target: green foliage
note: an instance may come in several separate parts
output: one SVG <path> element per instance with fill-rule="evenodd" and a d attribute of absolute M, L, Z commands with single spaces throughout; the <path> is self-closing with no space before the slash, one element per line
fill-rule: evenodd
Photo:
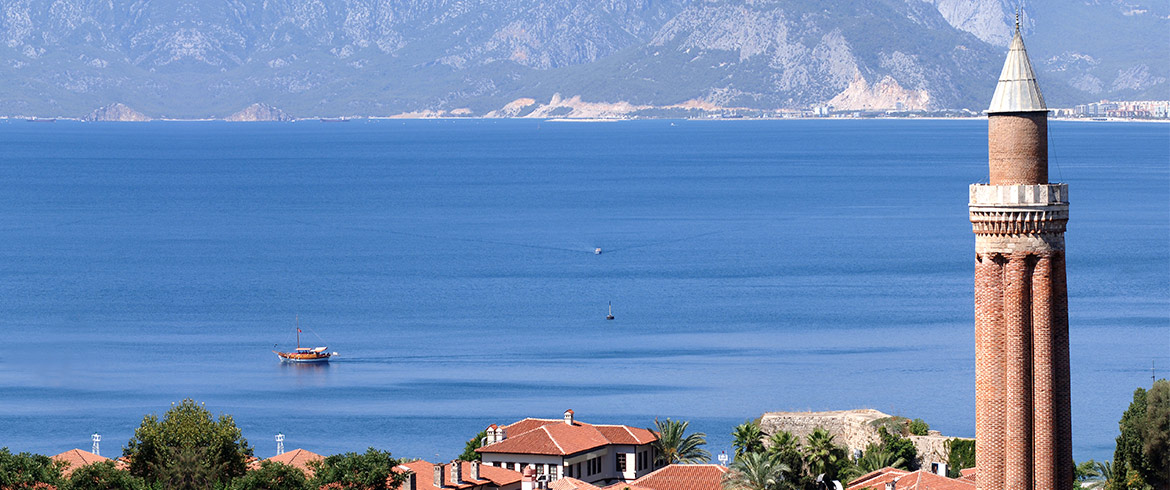
<path fill-rule="evenodd" d="M 870 443 L 866 448 L 863 453 L 862 457 L 858 459 L 856 463 L 862 474 L 879 470 L 888 467 L 893 467 L 905 469 L 906 461 L 898 456 L 892 451 L 884 445 Z"/>
<path fill-rule="evenodd" d="M 306 490 L 310 488 L 306 476 L 302 470 L 293 466 L 277 462 L 263 461 L 259 468 L 248 472 L 242 477 L 235 479 L 230 486 L 230 490 Z"/>
<path fill-rule="evenodd" d="M 758 424 L 749 421 L 737 426 L 732 433 L 733 437 L 733 446 L 735 449 L 735 458 L 739 458 L 746 453 L 760 453 L 764 451 L 763 438 L 763 434 Z"/>
<path fill-rule="evenodd" d="M 706 434 L 700 432 L 685 434 L 690 422 L 684 421 L 674 421 L 668 418 L 664 421 L 655 419 L 656 429 L 652 429 L 657 433 L 658 438 L 653 444 L 657 452 L 655 462 L 659 464 L 694 463 L 705 463 L 710 461 L 710 453 L 701 447 L 706 445 Z"/>
<path fill-rule="evenodd" d="M 744 452 L 736 457 L 722 483 L 723 488 L 729 490 L 787 490 L 796 488 L 791 477 L 792 468 L 761 451 L 755 452 Z"/>
<path fill-rule="evenodd" d="M 928 435 L 929 431 L 929 424 L 924 421 L 925 420 L 918 418 L 914 418 L 908 425 L 908 430 L 910 434 L 914 435 L 923 436 Z"/>
<path fill-rule="evenodd" d="M 1150 490 L 1152 487 L 1148 484 L 1145 481 L 1138 470 L 1132 467 L 1128 467 L 1124 478 L 1117 481 L 1123 486 L 1119 487 L 1124 490 Z"/>
<path fill-rule="evenodd" d="M 156 415 L 147 415 L 123 452 L 130 461 L 130 473 L 145 479 L 148 483 L 163 482 L 170 488 L 205 488 L 215 485 L 225 485 L 233 478 L 241 476 L 245 473 L 247 459 L 253 452 L 230 416 L 222 414 L 216 421 L 204 406 L 186 398 L 166 412 L 161 420 Z"/>
<path fill-rule="evenodd" d="M 780 430 L 769 437 L 767 453 L 777 462 L 790 468 L 790 476 L 794 479 L 799 479 L 803 476 L 804 460 L 800 447 L 798 438 L 794 436 L 789 432 Z"/>
<path fill-rule="evenodd" d="M 107 460 L 83 466 L 74 470 L 67 482 L 61 489 L 66 490 L 146 490 L 148 487 L 143 479 L 131 475 L 128 471 L 117 468 L 115 462 Z"/>
<path fill-rule="evenodd" d="M 905 469 L 912 471 L 918 469 L 917 456 L 917 450 L 913 442 L 896 434 L 891 433 L 883 427 L 878 429 L 881 445 L 886 448 L 898 458 L 905 461 Z"/>
<path fill-rule="evenodd" d="M 954 438 L 947 441 L 946 444 L 949 454 L 947 463 L 948 469 L 948 476 L 955 478 L 959 477 L 961 469 L 974 468 L 976 463 L 975 454 L 975 441 L 972 439 L 962 439 Z"/>
<path fill-rule="evenodd" d="M 330 456 L 314 465 L 315 474 L 311 482 L 313 488 L 328 486 L 332 488 L 362 490 L 396 490 L 406 478 L 405 474 L 392 471 L 400 462 L 392 457 L 390 452 L 386 452 L 370 447 L 363 455 L 352 452 Z"/>
<path fill-rule="evenodd" d="M 1170 412 L 1170 383 L 1163 379 L 1156 381 L 1149 392 L 1141 388 L 1135 390 L 1133 400 L 1119 422 L 1120 434 L 1117 438 L 1113 466 L 1119 477 L 1110 480 L 1108 488 L 1112 490 L 1124 490 L 1148 484 L 1158 488 L 1170 488 Z"/>
<path fill-rule="evenodd" d="M 1091 459 L 1074 465 L 1074 488 L 1083 488 L 1084 483 L 1092 481 L 1097 481 L 1101 479 L 1101 475 L 1098 469 L 1098 463 Z"/>
<path fill-rule="evenodd" d="M 1099 476 L 1098 478 L 1104 482 L 1107 488 L 1114 479 L 1115 477 L 1112 461 L 1106 461 L 1104 462 L 1095 462 L 1096 468 L 1095 467 L 1096 472 Z"/>
<path fill-rule="evenodd" d="M 486 429 L 478 433 L 465 443 L 465 448 L 459 459 L 463 461 L 482 461 L 482 455 L 475 450 L 482 447 L 487 434 Z"/>
<path fill-rule="evenodd" d="M 1142 452 L 1149 464 L 1149 468 L 1155 471 L 1143 473 L 1143 478 L 1157 488 L 1170 488 L 1170 382 L 1164 379 L 1155 382 L 1148 394 L 1145 420 L 1142 426 L 1143 443 Z"/>
<path fill-rule="evenodd" d="M 852 466 L 848 459 L 846 449 L 835 444 L 833 436 L 826 430 L 822 428 L 817 428 L 808 435 L 804 449 L 805 463 L 810 477 L 825 474 L 825 480 L 833 480 L 838 479 L 839 475 L 845 473 L 843 470 Z"/>
<path fill-rule="evenodd" d="M 874 420 L 870 422 L 871 426 L 878 430 L 884 429 L 892 434 L 903 435 L 909 435 L 909 430 L 910 420 L 904 417 L 898 416 L 891 416 Z"/>
<path fill-rule="evenodd" d="M 61 475 L 62 465 L 53 461 L 47 456 L 25 453 L 13 454 L 5 447 L 0 449 L 0 488 L 6 489 L 19 490 L 35 488 L 46 485 L 58 485 L 61 481 Z"/>

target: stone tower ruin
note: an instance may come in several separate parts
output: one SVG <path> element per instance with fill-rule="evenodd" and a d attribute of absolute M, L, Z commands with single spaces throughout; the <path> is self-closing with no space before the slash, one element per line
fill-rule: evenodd
<path fill-rule="evenodd" d="M 977 488 L 981 490 L 1072 489 L 1073 481 L 1071 433 L 1068 318 L 1064 234 L 1068 217 L 1068 184 L 1048 183 L 1047 109 L 1037 83 L 1018 26 L 988 112 L 989 136 L 989 183 L 970 185 L 969 213 L 976 239 L 975 288 Z"/>

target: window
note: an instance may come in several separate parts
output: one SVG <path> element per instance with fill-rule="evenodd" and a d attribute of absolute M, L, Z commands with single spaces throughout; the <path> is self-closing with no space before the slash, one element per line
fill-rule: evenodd
<path fill-rule="evenodd" d="M 586 476 L 596 475 L 602 471 L 602 456 L 597 456 L 599 457 L 592 458 L 586 461 Z"/>
<path fill-rule="evenodd" d="M 627 454 L 618 452 L 620 453 L 616 453 L 616 465 L 618 473 L 625 473 L 627 466 Z"/>

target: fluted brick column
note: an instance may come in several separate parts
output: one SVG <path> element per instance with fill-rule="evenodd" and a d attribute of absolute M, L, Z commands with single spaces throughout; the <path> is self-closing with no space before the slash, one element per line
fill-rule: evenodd
<path fill-rule="evenodd" d="M 1006 266 L 1004 304 L 1006 371 L 1005 383 L 1006 411 L 1005 487 L 1009 489 L 1032 489 L 1032 447 L 1031 318 L 1031 301 L 1028 256 L 1024 253 L 1016 253 L 1011 256 Z"/>
<path fill-rule="evenodd" d="M 1002 489 L 1004 484 L 1004 439 L 1005 435 L 1004 412 L 1004 334 L 1002 318 L 1003 312 L 1003 258 L 997 254 L 976 254 L 975 291 L 976 313 L 975 319 L 976 337 L 976 389 L 977 393 L 976 416 L 976 439 L 977 489 Z"/>
<path fill-rule="evenodd" d="M 1056 420 L 1055 414 L 1053 350 L 1052 300 L 1051 253 L 1044 253 L 1038 256 L 1032 275 L 1032 311 L 1033 369 L 1032 378 L 1033 400 L 1033 435 L 1034 480 L 1035 488 L 1041 489 L 1055 488 L 1056 476 L 1057 447 Z"/>
<path fill-rule="evenodd" d="M 1054 255 L 1053 266 L 1053 359 L 1054 370 L 1055 412 L 1057 435 L 1055 443 L 1057 460 L 1056 465 L 1057 479 L 1055 489 L 1072 489 L 1074 484 L 1074 463 L 1072 451 L 1071 390 L 1069 344 L 1068 298 L 1067 291 L 1065 253 L 1059 252 Z"/>

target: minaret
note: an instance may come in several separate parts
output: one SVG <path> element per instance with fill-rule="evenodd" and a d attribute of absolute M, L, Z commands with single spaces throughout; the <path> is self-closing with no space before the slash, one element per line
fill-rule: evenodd
<path fill-rule="evenodd" d="M 1068 184 L 1049 184 L 1047 163 L 1047 110 L 1021 37 L 1017 18 L 1015 34 L 988 112 L 990 183 L 970 185 L 970 218 L 976 238 L 975 288 L 977 488 L 981 490 L 1024 489 L 1072 489 L 1073 479 L 1071 433 L 1068 326 L 1064 233 L 1068 217 Z"/>

